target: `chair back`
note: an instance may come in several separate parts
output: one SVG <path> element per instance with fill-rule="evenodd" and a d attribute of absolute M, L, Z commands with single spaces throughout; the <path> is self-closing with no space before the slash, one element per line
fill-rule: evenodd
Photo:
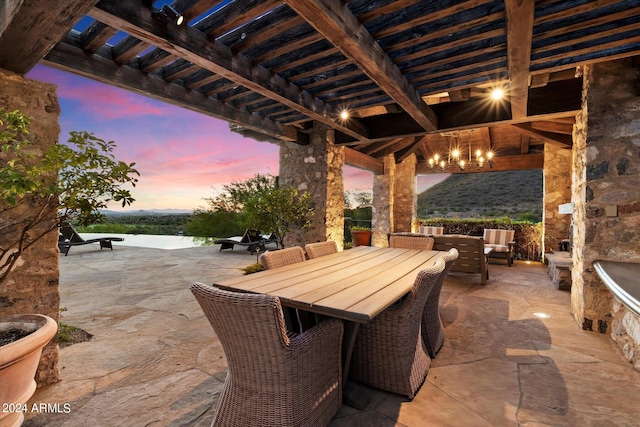
<path fill-rule="evenodd" d="M 324 242 L 312 243 L 305 245 L 305 251 L 309 259 L 312 259 L 332 254 L 338 252 L 337 242 L 330 240 Z"/>
<path fill-rule="evenodd" d="M 261 255 L 260 259 L 262 263 L 267 270 L 305 261 L 305 254 L 303 249 L 298 246 L 292 247 L 274 251 L 268 251 Z"/>
<path fill-rule="evenodd" d="M 484 229 L 484 237 L 483 235 L 484 243 L 487 244 L 506 245 L 510 242 L 514 241 L 515 230 L 493 229 Z"/>
<path fill-rule="evenodd" d="M 252 365 L 257 366 L 273 357 L 281 349 L 289 345 L 290 341 L 286 333 L 280 300 L 276 297 L 262 294 L 233 292 L 195 282 L 190 288 L 221 343 L 229 366 L 229 370 L 236 370 L 240 366 Z M 261 358 L 265 360 L 252 360 Z"/>
<path fill-rule="evenodd" d="M 240 243 L 248 243 L 260 241 L 262 237 L 259 231 L 247 229 L 243 235 L 240 241 Z"/>
<path fill-rule="evenodd" d="M 418 249 L 425 250 L 432 250 L 434 243 L 434 238 L 426 236 L 410 235 L 395 235 L 393 234 L 389 236 L 389 247 L 396 248 Z"/>
<path fill-rule="evenodd" d="M 84 240 L 70 223 L 65 223 L 60 226 L 60 233 L 63 237 L 63 241 L 66 241 L 74 243 L 79 243 L 84 242 Z M 59 235 L 59 241 L 61 240 Z"/>
<path fill-rule="evenodd" d="M 442 226 L 439 227 L 435 226 L 421 226 L 423 225 L 419 226 L 419 232 L 420 234 L 429 235 L 443 235 L 444 233 L 444 227 Z"/>
<path fill-rule="evenodd" d="M 440 257 L 432 267 L 419 271 L 410 292 L 397 308 L 400 310 L 409 310 L 407 311 L 417 310 L 418 315 L 418 319 L 420 318 L 429 294 L 439 279 L 444 276 L 444 270 L 446 265 L 443 257 Z"/>

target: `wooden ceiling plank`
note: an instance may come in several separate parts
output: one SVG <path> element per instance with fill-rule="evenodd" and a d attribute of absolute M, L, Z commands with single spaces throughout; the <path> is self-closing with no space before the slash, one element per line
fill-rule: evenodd
<path fill-rule="evenodd" d="M 94 53 L 112 38 L 117 33 L 116 29 L 110 27 L 105 24 L 98 21 L 95 21 L 81 33 L 81 37 L 83 48 L 87 53 Z"/>
<path fill-rule="evenodd" d="M 207 35 L 192 27 L 170 25 L 162 26 L 153 19 L 151 10 L 144 7 L 136 0 L 102 0 L 88 14 L 96 19 L 154 45 L 165 51 L 178 56 L 212 72 L 275 100 L 337 130 L 359 139 L 367 139 L 366 128 L 354 120 L 344 123 L 335 120 L 337 113 L 333 108 L 308 93 L 276 76 L 262 66 L 252 66 L 251 60 L 241 55 L 234 55 L 229 48 L 219 42 L 209 40 Z"/>
<path fill-rule="evenodd" d="M 519 119 L 527 116 L 527 106 L 531 52 L 531 43 L 533 35 L 533 29 L 535 6 L 535 2 L 528 0 L 505 0 L 507 29 L 507 49 L 508 67 L 510 83 L 509 96 L 511 103 L 511 114 L 514 119 Z"/>
<path fill-rule="evenodd" d="M 437 117 L 412 87 L 395 64 L 382 49 L 371 35 L 340 0 L 289 0 L 288 5 L 304 18 L 312 26 L 340 50 L 343 55 L 358 64 L 361 69 L 408 113 L 413 119 L 427 130 L 433 130 L 437 128 Z"/>
<path fill-rule="evenodd" d="M 55 44 L 61 41 L 68 33 L 72 25 L 82 19 L 97 2 L 97 0 L 69 0 L 64 2 L 54 1 L 17 1 L 1 2 L 0 9 L 3 17 L 0 21 L 0 68 L 15 72 L 19 74 L 25 74 L 37 64 Z"/>

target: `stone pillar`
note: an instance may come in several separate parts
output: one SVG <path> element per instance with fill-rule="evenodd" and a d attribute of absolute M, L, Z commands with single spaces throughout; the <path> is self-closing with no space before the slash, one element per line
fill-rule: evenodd
<path fill-rule="evenodd" d="M 0 316 L 16 314 L 44 314 L 58 321 L 60 300 L 58 290 L 59 270 L 58 261 L 57 234 L 55 231 L 46 235 L 23 252 L 15 268 L 11 271 L 0 289 Z M 60 131 L 59 122 L 60 109 L 57 99 L 55 85 L 34 81 L 4 70 L 0 70 L 0 106 L 7 110 L 19 110 L 31 118 L 30 139 L 39 150 L 45 150 L 49 145 L 57 143 Z M 59 378 L 57 336 L 44 348 L 36 377 L 39 386 L 56 382 Z M 38 212 L 39 202 L 25 199 L 12 208 L 0 205 L 0 224 L 11 224 Z M 12 228 L 0 230 L 0 240 L 3 244 L 16 238 L 16 231 Z M 54 221 L 56 213 L 54 209 L 44 213 Z M 0 162 L 6 162 L 5 158 L 0 153 Z"/>
<path fill-rule="evenodd" d="M 310 243 L 328 240 L 335 240 L 341 251 L 344 243 L 344 185 L 343 180 L 344 148 L 334 146 L 334 132 L 323 125 L 315 122 L 309 145 L 301 145 L 291 142 L 284 142 L 280 144 L 280 164 L 279 181 L 281 186 L 295 186 L 300 192 L 308 191 L 311 196 L 315 214 L 312 220 L 312 228 L 305 230 L 292 230 L 285 238 L 285 246 L 304 245 Z"/>
<path fill-rule="evenodd" d="M 394 232 L 411 232 L 413 223 L 416 218 L 417 203 L 416 180 L 416 169 L 417 159 L 414 153 L 412 154 L 396 166 L 393 205 L 394 212 L 393 217 L 393 228 Z"/>
<path fill-rule="evenodd" d="M 572 150 L 559 148 L 550 144 L 545 144 L 544 155 L 543 184 L 544 205 L 543 218 L 544 252 L 549 252 L 552 250 L 558 250 L 560 241 L 568 239 L 571 220 L 571 215 L 563 214 L 559 214 L 558 206 L 567 203 L 571 202 L 571 168 L 566 166 L 571 164 L 572 154 Z"/>
<path fill-rule="evenodd" d="M 384 174 L 380 175 L 374 175 L 373 183 L 372 228 L 372 246 L 384 247 L 388 247 L 388 233 L 394 232 L 394 202 L 396 165 L 394 155 L 389 155 L 384 158 Z"/>
<path fill-rule="evenodd" d="M 574 129 L 572 200 L 574 204 L 574 254 L 572 274 L 572 313 L 583 329 L 607 333 L 613 331 L 612 337 L 623 349 L 624 354 L 640 369 L 640 319 L 618 303 L 614 303 L 612 295 L 600 280 L 593 268 L 593 262 L 598 259 L 632 262 L 640 262 L 640 143 L 640 130 L 638 84 L 640 80 L 640 70 L 633 67 L 630 60 L 620 60 L 584 67 L 583 107 Z"/>

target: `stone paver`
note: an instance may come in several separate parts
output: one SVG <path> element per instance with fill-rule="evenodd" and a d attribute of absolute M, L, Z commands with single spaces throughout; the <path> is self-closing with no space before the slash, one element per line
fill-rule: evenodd
<path fill-rule="evenodd" d="M 489 284 L 482 286 L 476 276 L 451 272 L 441 293 L 442 316 L 448 338 L 439 355 L 434 359 L 425 384 L 414 400 L 372 389 L 371 403 L 362 411 L 344 405 L 330 426 L 510 426 L 525 425 L 548 426 L 633 426 L 640 417 L 640 374 L 625 360 L 608 336 L 580 330 L 570 313 L 570 294 L 553 288 L 544 264 L 517 262 L 512 268 L 491 263 Z M 88 247 L 78 247 L 66 257 L 60 257 L 60 282 L 62 321 L 94 334 L 93 340 L 61 349 L 61 382 L 37 390 L 30 403 L 68 404 L 69 411 L 28 412 L 24 426 L 209 426 L 226 373 L 226 364 L 222 348 L 188 288 L 192 281 L 212 282 L 217 278 L 243 274 L 238 268 L 254 263 L 256 258 L 243 250 L 221 253 L 214 247 L 168 250 L 126 247 L 103 251 Z"/>

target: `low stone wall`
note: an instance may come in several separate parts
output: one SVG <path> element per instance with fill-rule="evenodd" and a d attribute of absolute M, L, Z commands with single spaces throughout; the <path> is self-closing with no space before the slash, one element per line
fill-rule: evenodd
<path fill-rule="evenodd" d="M 43 314 L 59 321 L 59 302 L 58 283 L 59 273 L 58 262 L 57 233 L 54 231 L 35 243 L 24 252 L 0 289 L 0 316 L 16 314 Z M 0 106 L 8 110 L 19 110 L 31 117 L 31 127 L 30 140 L 42 151 L 51 144 L 57 143 L 60 131 L 59 124 L 60 111 L 54 86 L 50 84 L 34 81 L 0 69 Z M 36 377 L 38 385 L 50 384 L 59 380 L 57 336 L 44 348 Z M 18 220 L 24 220 L 30 213 L 37 212 L 40 208 L 38 200 L 24 200 L 14 207 L 0 206 L 0 224 L 9 224 Z M 8 242 L 17 238 L 10 230 L 1 227 L 0 242 Z M 56 214 L 55 209 L 44 213 L 53 220 Z M 2 158 L 0 153 L 0 161 L 7 161 Z"/>

